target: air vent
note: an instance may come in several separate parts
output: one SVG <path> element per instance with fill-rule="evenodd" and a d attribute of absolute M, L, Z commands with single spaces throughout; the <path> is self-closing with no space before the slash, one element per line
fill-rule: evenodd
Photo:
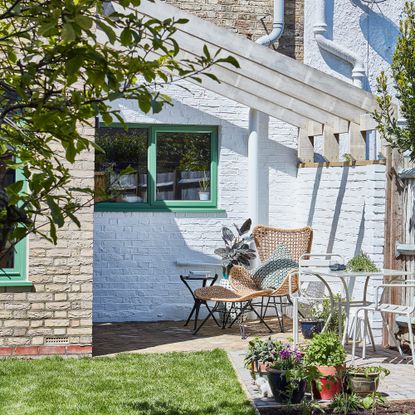
<path fill-rule="evenodd" d="M 48 345 L 64 344 L 68 344 L 69 342 L 69 341 L 68 337 L 47 337 L 45 341 Z"/>

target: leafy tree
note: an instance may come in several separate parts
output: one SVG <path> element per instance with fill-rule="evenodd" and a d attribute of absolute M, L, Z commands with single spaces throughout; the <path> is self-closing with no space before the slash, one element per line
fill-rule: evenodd
<path fill-rule="evenodd" d="M 159 112 L 165 104 L 170 104 L 169 97 L 162 93 L 162 86 L 188 77 L 201 83 L 200 73 L 216 80 L 215 76 L 203 71 L 218 63 L 239 66 L 232 56 L 223 56 L 221 50 L 211 56 L 207 47 L 202 48 L 201 55 L 189 60 L 180 58 L 180 47 L 174 39 L 175 31 L 187 21 L 173 18 L 162 21 L 143 17 L 140 13 L 140 0 L 120 0 L 112 3 L 95 0 L 0 0 L 0 126 L 1 130 L 0 157 L 0 253 L 30 233 L 34 233 L 57 243 L 57 227 L 62 227 L 68 219 L 80 225 L 75 213 L 86 203 L 90 203 L 91 189 L 72 188 L 70 170 L 78 155 L 95 145 L 79 126 L 94 126 L 94 119 L 99 116 L 108 124 L 115 118 L 122 123 L 121 115 L 112 109 L 111 102 L 119 98 L 134 99 L 143 112 Z M 11 184 L 6 181 L 6 172 L 21 170 L 25 179 Z"/>
<path fill-rule="evenodd" d="M 413 2 L 406 2 L 404 10 L 404 16 L 400 23 L 400 34 L 398 38 L 395 52 L 392 61 L 391 69 L 394 82 L 394 87 L 396 91 L 396 96 L 400 102 L 400 112 L 406 121 L 406 125 L 402 126 L 398 125 L 397 115 L 395 113 L 391 95 L 388 91 L 388 78 L 383 71 L 377 79 L 377 88 L 378 96 L 377 101 L 379 106 L 378 110 L 374 111 L 373 116 L 378 124 L 378 129 L 384 139 L 388 142 L 391 147 L 403 152 L 408 151 L 412 160 L 415 160 L 415 6 Z"/>

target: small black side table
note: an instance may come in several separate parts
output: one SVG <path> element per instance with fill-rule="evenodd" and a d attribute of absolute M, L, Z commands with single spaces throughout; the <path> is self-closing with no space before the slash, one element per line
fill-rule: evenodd
<path fill-rule="evenodd" d="M 202 281 L 202 287 L 206 287 L 209 280 L 210 282 L 209 286 L 213 286 L 218 279 L 218 275 L 216 273 L 214 276 L 206 275 L 194 275 L 184 275 L 186 276 L 180 275 L 181 281 L 185 284 L 188 289 L 193 297 L 194 303 L 193 307 L 190 313 L 184 326 L 187 326 L 194 313 L 195 313 L 194 330 L 196 330 L 198 319 L 199 314 L 200 306 L 202 302 L 194 296 L 194 291 L 189 284 L 191 282 L 198 281 Z"/>

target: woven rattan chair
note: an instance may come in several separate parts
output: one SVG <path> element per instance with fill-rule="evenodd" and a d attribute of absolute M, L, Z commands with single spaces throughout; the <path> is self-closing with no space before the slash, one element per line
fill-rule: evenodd
<path fill-rule="evenodd" d="M 257 316 L 262 324 L 266 326 L 270 333 L 273 332 L 252 304 L 252 300 L 258 298 L 271 295 L 273 290 L 272 289 L 262 290 L 258 288 L 248 272 L 240 272 L 239 268 L 244 269 L 238 266 L 238 270 L 231 270 L 229 281 L 231 289 L 220 286 L 201 287 L 194 291 L 194 296 L 203 304 L 208 308 L 208 315 L 194 331 L 195 335 L 211 317 L 215 320 L 214 312 L 221 310 L 223 311 L 222 328 L 225 328 L 229 322 L 231 327 L 236 321 L 240 322 L 241 337 L 245 338 L 245 332 L 243 324 L 243 316 L 248 311 L 253 311 Z M 212 310 L 208 305 L 208 301 L 216 302 Z"/>
<path fill-rule="evenodd" d="M 310 252 L 312 243 L 313 231 L 311 227 L 306 227 L 295 229 L 285 229 L 269 227 L 270 226 L 259 225 L 254 228 L 253 234 L 259 258 L 261 262 L 268 260 L 278 246 L 281 245 L 285 246 L 290 254 L 291 259 L 298 264 L 302 255 Z M 289 276 L 293 270 L 289 271 L 280 285 L 269 294 L 264 295 L 261 300 L 261 317 L 264 317 L 269 306 L 273 304 L 280 326 L 281 332 L 284 332 L 284 324 L 282 308 L 284 297 L 290 304 L 289 289 Z M 241 266 L 236 266 L 232 268 L 231 275 L 244 275 L 245 278 L 251 278 L 250 272 Z M 298 291 L 298 276 L 291 279 L 291 292 L 294 293 Z M 281 314 L 278 311 L 276 299 L 278 298 Z"/>

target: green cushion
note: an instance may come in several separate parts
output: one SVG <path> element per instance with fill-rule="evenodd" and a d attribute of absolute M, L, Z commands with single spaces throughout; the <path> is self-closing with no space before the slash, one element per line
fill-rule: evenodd
<path fill-rule="evenodd" d="M 263 262 L 253 273 L 252 277 L 260 289 L 278 288 L 280 286 L 284 279 L 291 270 L 298 268 L 298 263 L 292 260 L 288 248 L 284 245 L 278 245 L 267 261 Z"/>

